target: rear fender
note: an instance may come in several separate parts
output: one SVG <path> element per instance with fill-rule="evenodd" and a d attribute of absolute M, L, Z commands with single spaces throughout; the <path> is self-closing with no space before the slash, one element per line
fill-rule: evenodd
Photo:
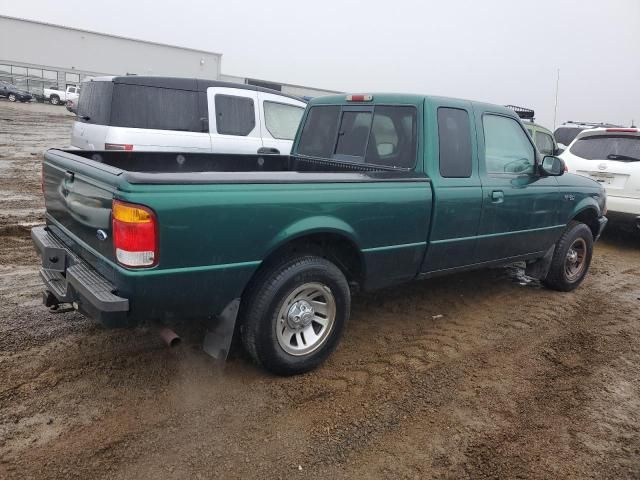
<path fill-rule="evenodd" d="M 335 217 L 327 216 L 315 216 L 302 219 L 289 225 L 283 229 L 269 242 L 266 253 L 263 258 L 265 258 L 285 244 L 304 236 L 322 233 L 336 234 L 347 238 L 352 242 L 360 249 L 361 242 L 357 234 L 351 226 L 342 220 Z"/>

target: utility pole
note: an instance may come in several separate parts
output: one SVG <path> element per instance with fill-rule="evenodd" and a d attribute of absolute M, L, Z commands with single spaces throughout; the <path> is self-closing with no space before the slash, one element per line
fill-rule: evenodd
<path fill-rule="evenodd" d="M 560 70 L 558 67 L 557 72 L 556 88 L 555 97 L 554 120 L 554 130 L 556 129 L 557 123 L 557 118 L 558 100 L 559 82 L 560 74 Z"/>

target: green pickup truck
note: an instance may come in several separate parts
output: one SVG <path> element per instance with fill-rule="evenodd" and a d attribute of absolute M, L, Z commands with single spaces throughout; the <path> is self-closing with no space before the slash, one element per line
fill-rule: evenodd
<path fill-rule="evenodd" d="M 326 96 L 309 102 L 289 156 L 198 154 L 165 152 L 48 150 L 43 161 L 43 188 L 46 206 L 46 226 L 32 229 L 32 238 L 42 258 L 41 274 L 46 286 L 44 301 L 50 308 L 66 302 L 109 327 L 134 326 L 143 321 L 166 322 L 174 318 L 210 319 L 226 326 L 221 336 L 237 332 L 246 350 L 258 364 L 279 375 L 297 374 L 317 367 L 336 348 L 349 316 L 351 294 L 439 275 L 521 261 L 526 262 L 527 273 L 555 290 L 570 291 L 581 283 L 590 265 L 593 244 L 606 224 L 606 196 L 603 187 L 591 179 L 566 173 L 562 159 L 539 155 L 516 114 L 505 107 L 463 100 L 417 95 L 377 94 Z"/>

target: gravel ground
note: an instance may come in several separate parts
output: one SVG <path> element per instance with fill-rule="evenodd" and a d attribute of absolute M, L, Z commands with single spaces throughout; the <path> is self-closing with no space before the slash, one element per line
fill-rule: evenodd
<path fill-rule="evenodd" d="M 221 367 L 199 350 L 198 327 L 183 326 L 184 345 L 168 351 L 150 330 L 107 330 L 75 313 L 51 313 L 41 305 L 38 260 L 30 243 L 27 228 L 42 221 L 43 206 L 39 192 L 39 164 L 44 148 L 67 144 L 73 117 L 62 108 L 39 104 L 15 105 L 0 100 L 0 341 L 0 477 L 13 479 L 252 478 L 640 478 L 640 237 L 610 228 L 597 245 L 590 274 L 579 290 L 566 294 L 549 291 L 526 279 L 516 267 L 462 274 L 356 297 L 346 336 L 336 353 L 317 371 L 294 378 L 276 378 L 256 369 L 241 352 Z"/>

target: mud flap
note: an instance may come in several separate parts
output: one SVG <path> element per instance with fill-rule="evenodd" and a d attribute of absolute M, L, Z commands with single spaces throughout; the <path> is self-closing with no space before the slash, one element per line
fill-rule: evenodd
<path fill-rule="evenodd" d="M 541 280 L 545 279 L 549 271 L 555 250 L 555 243 L 549 249 L 542 258 L 538 259 L 535 261 L 526 265 L 525 273 L 527 276 Z"/>
<path fill-rule="evenodd" d="M 228 304 L 220 315 L 208 325 L 207 331 L 204 338 L 203 349 L 206 353 L 217 360 L 226 361 L 231 345 L 240 303 L 240 299 L 238 297 Z"/>

